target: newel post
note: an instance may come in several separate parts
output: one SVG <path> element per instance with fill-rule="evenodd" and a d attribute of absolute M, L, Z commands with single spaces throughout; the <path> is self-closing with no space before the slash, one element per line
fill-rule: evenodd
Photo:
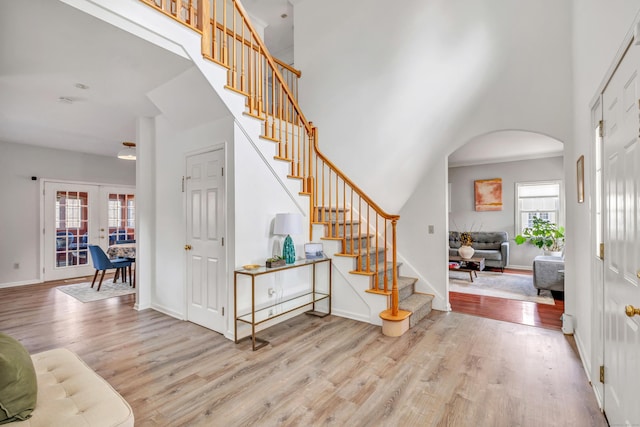
<path fill-rule="evenodd" d="M 393 219 L 391 222 L 392 226 L 392 279 L 392 316 L 398 316 L 399 308 L 399 293 L 398 288 L 397 265 L 397 258 L 396 235 L 396 231 L 397 219 Z"/>

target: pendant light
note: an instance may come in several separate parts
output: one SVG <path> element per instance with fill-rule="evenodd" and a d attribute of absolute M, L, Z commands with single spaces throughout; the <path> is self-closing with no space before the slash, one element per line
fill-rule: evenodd
<path fill-rule="evenodd" d="M 123 142 L 124 148 L 118 152 L 117 156 L 119 159 L 130 160 L 136 160 L 136 149 L 135 151 L 136 144 L 132 142 Z"/>

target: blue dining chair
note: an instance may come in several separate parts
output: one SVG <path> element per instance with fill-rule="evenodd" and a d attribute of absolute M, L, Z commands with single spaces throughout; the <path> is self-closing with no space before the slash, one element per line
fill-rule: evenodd
<path fill-rule="evenodd" d="M 127 239 L 123 240 L 117 240 L 115 243 L 116 245 L 121 244 L 127 244 L 136 243 L 136 239 Z M 136 261 L 135 257 L 125 257 L 127 258 L 123 258 L 132 262 L 130 269 L 131 271 L 134 267 L 135 261 Z M 132 283 L 133 288 L 135 288 L 136 282 L 136 276 L 134 271 L 133 275 L 133 279 L 130 278 L 130 283 Z M 114 281 L 118 276 L 117 272 Z"/>
<path fill-rule="evenodd" d="M 102 271 L 99 284 L 96 291 L 99 291 L 105 274 L 107 269 L 122 269 L 122 281 L 124 282 L 126 277 L 125 272 L 127 267 L 129 267 L 129 280 L 131 284 L 131 260 L 123 258 L 110 259 L 100 247 L 95 245 L 89 245 L 89 249 L 94 267 L 96 270 L 91 287 L 93 288 L 99 271 Z"/>

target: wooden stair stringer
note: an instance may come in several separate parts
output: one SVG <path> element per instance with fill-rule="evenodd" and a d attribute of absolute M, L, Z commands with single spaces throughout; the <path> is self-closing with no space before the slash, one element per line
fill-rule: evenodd
<path fill-rule="evenodd" d="M 309 196 L 305 193 L 302 193 L 303 189 L 303 180 L 297 177 L 291 176 L 291 162 L 277 157 L 278 152 L 277 143 L 262 138 L 262 124 L 263 120 L 251 115 L 242 113 L 242 123 L 240 127 L 244 132 L 246 137 L 250 134 L 255 136 L 249 139 L 260 155 L 269 166 L 292 197 Z M 230 89 L 230 92 L 240 97 L 244 96 Z M 308 211 L 308 202 L 303 201 L 306 207 L 304 211 Z"/>

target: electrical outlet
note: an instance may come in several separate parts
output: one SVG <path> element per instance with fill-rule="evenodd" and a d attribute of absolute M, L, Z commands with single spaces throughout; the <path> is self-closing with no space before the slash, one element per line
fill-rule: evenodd
<path fill-rule="evenodd" d="M 20 268 L 20 264 L 17 262 L 15 263 L 14 263 L 13 267 L 14 269 L 18 269 Z"/>
<path fill-rule="evenodd" d="M 274 295 L 276 292 L 277 291 L 273 288 L 269 288 L 268 290 L 268 294 L 270 297 Z"/>

